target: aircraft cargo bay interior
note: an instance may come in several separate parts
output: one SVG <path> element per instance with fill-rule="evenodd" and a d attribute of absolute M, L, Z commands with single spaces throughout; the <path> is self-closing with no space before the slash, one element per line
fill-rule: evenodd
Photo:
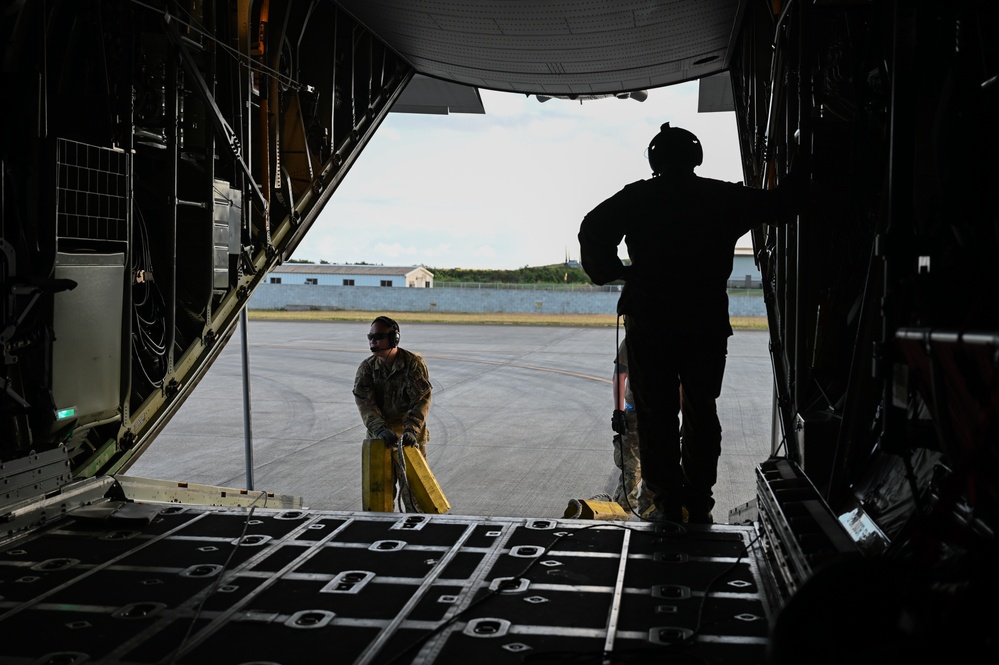
<path fill-rule="evenodd" d="M 894 2 L 609 0 L 532 2 L 476 0 L 6 0 L 0 4 L 4 122 L 0 131 L 0 349 L 0 663 L 547 663 L 774 663 L 957 662 L 999 651 L 994 634 L 999 486 L 999 310 L 993 290 L 999 245 L 999 5 L 985 0 Z M 130 473 L 229 344 L 236 344 L 249 297 L 298 247 L 390 112 L 482 112 L 479 90 L 599 103 L 606 97 L 636 100 L 667 85 L 727 81 L 723 97 L 735 117 L 744 183 L 763 191 L 803 182 L 808 201 L 789 222 L 753 228 L 753 254 L 762 279 L 773 373 L 770 451 L 751 471 L 755 495 L 743 511 L 708 524 L 602 518 L 599 505 L 564 516 L 464 516 L 433 495 L 438 512 L 314 511 L 293 495 L 149 480 Z"/>

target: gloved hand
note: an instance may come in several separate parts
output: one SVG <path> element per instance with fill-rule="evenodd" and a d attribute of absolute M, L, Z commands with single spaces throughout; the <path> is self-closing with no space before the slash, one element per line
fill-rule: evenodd
<path fill-rule="evenodd" d="M 401 441 L 403 446 L 417 446 L 417 436 L 415 431 L 411 429 L 406 429 L 403 434 Z"/>
<path fill-rule="evenodd" d="M 395 447 L 398 443 L 398 437 L 389 427 L 383 427 L 376 432 L 376 437 L 382 440 L 387 447 Z"/>
<path fill-rule="evenodd" d="M 627 423 L 624 410 L 613 410 L 611 422 L 613 431 L 618 434 L 625 434 L 628 430 Z"/>

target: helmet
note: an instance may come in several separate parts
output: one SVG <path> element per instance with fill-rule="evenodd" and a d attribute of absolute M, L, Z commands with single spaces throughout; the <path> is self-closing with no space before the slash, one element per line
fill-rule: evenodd
<path fill-rule="evenodd" d="M 702 163 L 703 155 L 701 144 L 697 137 L 687 130 L 680 128 L 672 128 L 668 122 L 661 125 L 660 132 L 653 138 L 648 147 L 647 156 L 654 175 L 669 171 L 691 171 Z"/>

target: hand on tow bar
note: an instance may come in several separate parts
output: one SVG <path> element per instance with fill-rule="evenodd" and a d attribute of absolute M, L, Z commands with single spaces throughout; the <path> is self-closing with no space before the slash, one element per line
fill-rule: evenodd
<path fill-rule="evenodd" d="M 387 447 L 392 448 L 397 446 L 398 442 L 398 437 L 389 427 L 383 427 L 376 432 L 376 438 L 381 439 Z"/>

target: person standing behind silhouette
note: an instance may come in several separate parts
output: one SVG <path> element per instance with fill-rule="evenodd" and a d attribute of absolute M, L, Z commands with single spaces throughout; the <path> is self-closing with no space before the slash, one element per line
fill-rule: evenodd
<path fill-rule="evenodd" d="M 618 487 L 612 499 L 628 512 L 642 515 L 651 503 L 648 492 L 642 492 L 642 475 L 639 448 L 639 432 L 633 397 L 628 377 L 627 340 L 622 340 L 617 353 L 613 380 L 614 406 L 612 417 L 614 464 L 621 471 Z"/>
<path fill-rule="evenodd" d="M 401 335 L 398 323 L 386 316 L 378 316 L 372 323 L 367 336 L 371 355 L 360 364 L 356 373 L 353 390 L 355 401 L 369 438 L 381 439 L 389 448 L 397 447 L 400 443 L 405 446 L 417 446 L 425 458 L 429 432 L 426 422 L 431 402 L 432 389 L 426 364 L 422 357 L 399 347 Z M 403 505 L 411 512 L 417 510 L 410 495 L 402 492 Z"/>
<path fill-rule="evenodd" d="M 735 244 L 742 235 L 764 222 L 785 221 L 798 206 L 798 185 L 763 190 L 697 176 L 693 171 L 704 159 L 700 141 L 690 132 L 666 123 L 649 144 L 647 154 L 653 178 L 633 182 L 591 210 L 581 222 L 579 234 L 582 267 L 594 283 L 601 285 L 622 278 L 625 282 L 617 309 L 625 318 L 630 379 L 637 413 L 644 491 L 651 491 L 655 505 L 649 520 L 681 522 L 685 505 L 692 523 L 710 523 L 722 434 L 715 403 L 721 389 L 727 351 L 727 339 L 732 333 L 728 311 L 727 281 L 732 271 Z M 631 262 L 627 267 L 618 256 L 618 245 L 624 240 Z M 679 385 L 683 385 L 681 452 Z"/>

